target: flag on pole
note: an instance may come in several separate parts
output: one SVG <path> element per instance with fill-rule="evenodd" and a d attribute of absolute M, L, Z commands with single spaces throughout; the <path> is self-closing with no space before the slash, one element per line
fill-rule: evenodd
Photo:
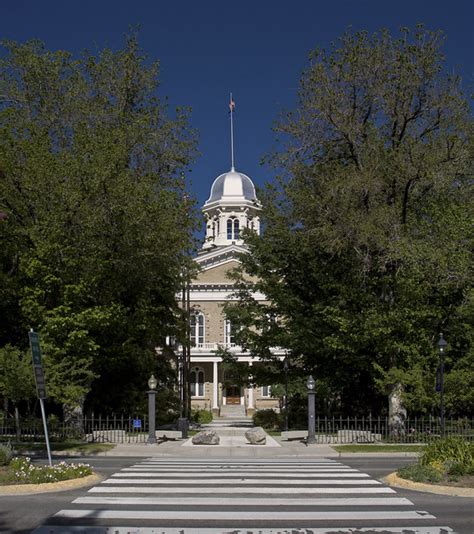
<path fill-rule="evenodd" d="M 235 111 L 235 102 L 232 97 L 231 95 L 229 105 L 229 109 L 231 113 Z"/>

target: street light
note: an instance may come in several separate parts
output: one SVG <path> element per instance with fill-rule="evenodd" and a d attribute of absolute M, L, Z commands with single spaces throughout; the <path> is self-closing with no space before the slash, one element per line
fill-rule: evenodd
<path fill-rule="evenodd" d="M 156 429 L 155 425 L 156 411 L 156 388 L 158 383 L 156 379 L 152 373 L 148 381 L 149 392 L 148 390 L 148 409 L 149 431 L 147 443 L 151 444 L 156 444 Z"/>
<path fill-rule="evenodd" d="M 315 430 L 315 381 L 311 375 L 310 375 L 307 381 L 308 397 L 308 431 L 307 444 L 312 444 L 316 443 Z"/>
<path fill-rule="evenodd" d="M 283 367 L 285 375 L 285 414 L 284 427 L 284 431 L 288 431 L 288 357 L 286 356 L 284 361 L 284 365 Z"/>
<path fill-rule="evenodd" d="M 443 438 L 445 434 L 445 418 L 444 395 L 444 357 L 447 345 L 442 333 L 440 333 L 439 342 L 438 340 L 439 356 L 440 364 L 439 368 L 440 374 L 439 386 L 440 396 L 440 410 L 441 430 L 441 434 Z"/>

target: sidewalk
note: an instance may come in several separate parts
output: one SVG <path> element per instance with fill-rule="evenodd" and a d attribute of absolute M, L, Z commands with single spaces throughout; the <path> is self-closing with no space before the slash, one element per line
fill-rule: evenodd
<path fill-rule="evenodd" d="M 162 457 L 176 456 L 187 457 L 227 458 L 231 457 L 246 458 L 316 458 L 353 458 L 360 457 L 364 458 L 375 457 L 416 457 L 417 453 L 395 453 L 391 452 L 365 453 L 340 453 L 327 444 L 314 444 L 309 446 L 298 440 L 289 441 L 267 435 L 267 445 L 252 445 L 248 443 L 244 435 L 247 428 L 226 426 L 222 428 L 212 427 L 220 437 L 220 445 L 193 445 L 190 437 L 188 440 L 165 441 L 155 444 L 142 443 L 138 444 L 117 444 L 114 449 L 98 454 L 102 456 L 129 456 Z"/>

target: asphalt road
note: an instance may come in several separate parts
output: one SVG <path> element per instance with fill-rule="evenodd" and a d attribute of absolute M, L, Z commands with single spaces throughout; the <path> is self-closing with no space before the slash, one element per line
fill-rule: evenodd
<path fill-rule="evenodd" d="M 23 496 L 0 496 L 0 533 L 23 534 L 30 533 L 33 529 L 47 521 L 49 517 L 64 508 L 70 508 L 71 501 L 86 494 L 87 488 L 62 492 Z M 398 496 L 407 498 L 415 504 L 417 510 L 426 510 L 437 517 L 437 524 L 449 526 L 458 534 L 474 534 L 473 498 L 450 497 L 401 489 L 397 489 Z M 413 461 L 409 459 L 393 457 L 387 458 L 351 458 L 343 456 L 338 460 L 342 463 L 366 473 L 375 479 L 379 479 L 391 472 L 401 465 Z M 75 458 L 71 461 L 83 461 L 92 465 L 97 473 L 108 477 L 122 469 L 143 460 L 131 457 L 89 457 L 80 459 Z"/>

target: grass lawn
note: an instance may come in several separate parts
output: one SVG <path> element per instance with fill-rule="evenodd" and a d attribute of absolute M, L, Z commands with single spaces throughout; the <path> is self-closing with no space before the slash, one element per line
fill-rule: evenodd
<path fill-rule="evenodd" d="M 423 445 L 405 444 L 391 444 L 387 445 L 375 444 L 350 444 L 346 445 L 336 445 L 332 447 L 338 452 L 408 452 L 419 452 L 423 447 Z"/>
<path fill-rule="evenodd" d="M 72 442 L 54 442 L 50 443 L 51 451 L 68 451 L 72 453 L 94 454 L 107 451 L 114 448 L 116 444 L 104 443 L 94 443 Z M 46 447 L 45 443 L 30 443 L 23 442 L 19 443 L 13 443 L 12 446 L 16 454 L 21 454 L 30 451 L 46 451 Z"/>

